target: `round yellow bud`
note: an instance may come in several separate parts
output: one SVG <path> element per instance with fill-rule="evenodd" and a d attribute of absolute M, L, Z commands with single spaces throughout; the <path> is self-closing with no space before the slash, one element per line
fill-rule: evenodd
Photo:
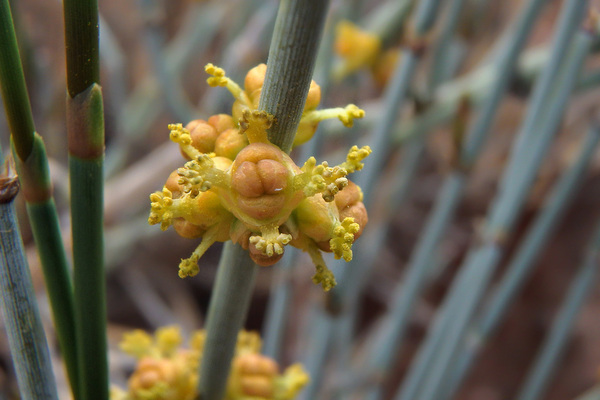
<path fill-rule="evenodd" d="M 227 158 L 233 160 L 242 149 L 248 145 L 248 141 L 245 135 L 240 134 L 238 129 L 228 129 L 224 131 L 217 137 L 215 145 L 215 151 L 216 155 Z"/>
<path fill-rule="evenodd" d="M 187 124 L 185 128 L 189 131 L 192 141 L 192 146 L 203 153 L 209 153 L 213 152 L 218 133 L 214 127 L 205 121 L 200 119 L 197 119 Z"/>

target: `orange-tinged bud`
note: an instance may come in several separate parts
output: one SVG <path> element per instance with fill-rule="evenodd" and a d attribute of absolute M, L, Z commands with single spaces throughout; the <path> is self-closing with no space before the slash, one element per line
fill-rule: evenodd
<path fill-rule="evenodd" d="M 314 109 L 319 105 L 321 98 L 321 89 L 319 85 L 313 80 L 310 85 L 309 92 L 308 92 L 304 108 L 304 110 L 310 110 Z"/>
<path fill-rule="evenodd" d="M 348 185 L 335 196 L 335 203 L 337 208 L 341 211 L 346 208 L 362 200 L 363 196 L 361 189 L 356 184 L 349 180 Z"/>
<path fill-rule="evenodd" d="M 202 237 L 205 233 L 206 229 L 200 226 L 191 223 L 182 218 L 174 219 L 172 224 L 174 229 L 177 233 L 179 235 L 184 238 L 193 239 Z"/>
<path fill-rule="evenodd" d="M 344 220 L 344 218 L 349 217 L 354 218 L 354 222 L 358 223 L 360 227 L 360 230 L 354 234 L 354 240 L 361 236 L 362 232 L 368 221 L 367 211 L 363 203 L 362 204 L 363 195 L 360 187 L 355 184 L 351 181 L 348 181 L 348 186 L 346 187 L 337 194 L 335 198 L 335 203 L 338 210 L 340 220 Z"/>
<path fill-rule="evenodd" d="M 267 64 L 262 63 L 249 70 L 245 78 L 244 84 L 244 88 L 247 93 L 251 93 L 258 89 L 262 88 L 264 81 L 267 68 Z"/>
<path fill-rule="evenodd" d="M 256 248 L 256 244 L 254 243 L 247 242 L 247 244 L 250 256 L 254 262 L 258 265 L 263 266 L 269 266 L 273 265 L 279 261 L 283 257 L 283 253 L 281 254 L 274 253 L 273 255 L 269 256 L 263 253 L 263 251 Z"/>
<path fill-rule="evenodd" d="M 217 137 L 215 145 L 215 154 L 218 156 L 225 157 L 229 159 L 233 160 L 242 149 L 248 145 L 248 141 L 245 135 L 241 135 L 237 129 L 228 129 L 224 131 Z"/>
<path fill-rule="evenodd" d="M 190 133 L 192 141 L 192 146 L 194 147 L 202 153 L 209 153 L 213 152 L 218 133 L 215 128 L 204 120 L 199 119 L 190 122 L 185 127 Z"/>
<path fill-rule="evenodd" d="M 179 174 L 178 173 L 176 169 L 175 171 L 171 172 L 165 184 L 165 187 L 172 192 L 173 199 L 174 198 L 179 198 L 183 192 L 183 188 L 182 187 L 178 182 L 180 178 Z"/>
<path fill-rule="evenodd" d="M 217 133 L 221 134 L 224 130 L 235 128 L 236 123 L 230 115 L 226 114 L 218 114 L 212 116 L 208 119 L 208 123 L 216 129 Z"/>
<path fill-rule="evenodd" d="M 233 196 L 227 197 L 231 211 L 239 217 L 244 217 L 235 211 L 238 210 L 252 218 L 259 220 L 270 219 L 280 215 L 289 197 L 285 190 L 290 184 L 295 166 L 291 158 L 277 147 L 268 143 L 259 143 L 248 144 L 238 155 L 231 168 L 231 186 L 233 190 Z M 287 215 L 282 215 L 283 222 L 287 219 Z"/>
<path fill-rule="evenodd" d="M 270 358 L 254 353 L 246 353 L 235 358 L 232 366 L 233 374 L 233 378 L 236 394 L 242 396 L 247 396 L 258 397 L 266 399 L 272 399 L 275 391 L 274 380 L 278 374 L 278 365 Z"/>
<path fill-rule="evenodd" d="M 347 207 L 340 211 L 340 220 L 343 220 L 348 217 L 353 218 L 355 223 L 359 225 L 360 229 L 354 233 L 354 240 L 358 239 L 361 235 L 365 226 L 368 222 L 368 217 L 366 209 L 362 202 L 357 202 L 351 206 Z"/>
<path fill-rule="evenodd" d="M 137 368 L 129 379 L 129 387 L 131 392 L 134 393 L 146 389 L 150 389 L 162 382 L 169 384 L 175 380 L 177 372 L 173 363 L 173 362 L 167 359 L 158 359 L 147 357 L 140 360 L 137 366 Z"/>

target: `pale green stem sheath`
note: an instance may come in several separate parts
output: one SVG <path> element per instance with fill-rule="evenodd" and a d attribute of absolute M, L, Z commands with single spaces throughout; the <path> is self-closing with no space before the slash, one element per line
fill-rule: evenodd
<path fill-rule="evenodd" d="M 103 218 L 104 115 L 102 93 L 100 85 L 98 6 L 97 0 L 64 0 L 65 39 L 67 68 L 67 123 L 69 158 L 72 236 L 74 273 L 75 315 L 76 322 L 79 369 L 79 400 L 107 400 L 109 396 L 106 330 L 106 315 Z"/>
<path fill-rule="evenodd" d="M 516 398 L 520 400 L 539 400 L 547 388 L 553 373 L 558 365 L 558 361 L 567 341 L 568 336 L 572 329 L 574 321 L 586 299 L 594 288 L 597 281 L 600 256 L 600 224 L 598 224 L 586 250 L 586 256 L 571 284 L 549 333 L 528 376 L 520 393 Z"/>
<path fill-rule="evenodd" d="M 368 210 L 370 203 L 373 189 L 388 157 L 391 134 L 399 110 L 404 103 L 415 71 L 424 49 L 425 43 L 424 38 L 432 25 L 439 7 L 439 0 L 428 0 L 421 3 L 416 11 L 411 40 L 406 49 L 404 49 L 402 57 L 395 70 L 391 81 L 385 91 L 384 96 L 385 111 L 375 127 L 370 139 L 370 146 L 377 157 L 366 164 L 362 171 L 357 175 L 355 181 L 364 193 L 363 202 Z M 328 329 L 320 328 L 326 332 L 327 336 L 318 336 L 319 343 L 307 356 L 307 364 L 317 369 L 308 369 L 313 376 L 322 376 L 323 363 L 316 362 L 324 356 L 316 351 L 326 347 L 322 345 L 332 341 L 332 336 L 336 331 L 335 327 L 338 323 L 338 315 L 329 315 L 329 318 L 323 318 L 325 323 L 329 325 Z M 341 306 L 346 306 L 342 302 L 340 288 L 334 288 L 329 294 L 329 308 L 326 312 L 333 310 L 339 311 Z M 318 397 L 319 381 L 313 379 L 306 391 L 306 397 L 310 399 Z M 339 278 L 341 282 L 349 279 L 345 276 L 351 272 L 345 265 Z M 357 278 L 361 274 L 353 274 L 353 278 Z"/>
<path fill-rule="evenodd" d="M 539 166 L 556 130 L 584 60 L 591 48 L 592 36 L 584 31 L 573 40 L 570 54 L 565 58 L 560 72 L 552 89 L 553 96 L 543 99 L 545 114 L 541 115 L 535 128 L 538 136 L 530 144 L 530 152 L 526 154 L 515 150 L 510 164 L 519 163 L 521 168 L 509 165 L 502 179 L 504 183 L 501 188 L 498 197 L 492 207 L 488 221 L 481 235 L 482 244 L 471 251 L 460 270 L 417 356 L 417 360 L 410 370 L 405 384 L 395 398 L 401 400 L 433 398 L 447 372 L 458 345 L 466 330 L 476 306 L 484 292 L 503 252 L 502 245 L 502 238 L 511 232 Z M 532 105 L 529 112 L 535 112 L 536 106 Z M 563 33 L 572 36 L 571 31 Z"/>
<path fill-rule="evenodd" d="M 21 398 L 31 400 L 51 400 L 58 399 L 47 343 L 37 305 L 36 298 L 16 216 L 14 200 L 19 191 L 18 179 L 6 168 L 3 158 L 0 154 L 0 165 L 2 169 L 0 176 L 0 305 L 15 369 Z"/>
<path fill-rule="evenodd" d="M 64 248 L 62 242 L 57 213 L 53 198 L 45 148 L 42 138 L 36 133 L 12 21 L 9 5 L 6 0 L 1 0 L 0 5 L 0 43 L 4 44 L 0 57 L 0 83 L 10 129 L 14 157 L 25 200 L 34 238 L 40 257 L 58 339 L 66 367 L 73 393 L 77 393 L 78 377 L 74 315 L 73 300 L 73 290 Z"/>
<path fill-rule="evenodd" d="M 386 317 L 387 322 L 381 326 L 389 328 L 376 333 L 376 338 L 373 342 L 374 349 L 369 354 L 368 364 L 376 376 L 385 376 L 390 369 L 400 348 L 405 331 L 415 303 L 423 288 L 432 268 L 431 256 L 435 251 L 460 201 L 466 181 L 466 174 L 460 169 L 456 169 L 445 181 L 434 208 L 426 224 L 408 264 L 405 278 L 395 291 L 392 310 Z M 472 154 L 480 150 L 483 140 L 488 133 L 497 108 L 504 94 L 519 53 L 527 37 L 544 0 L 532 0 L 525 7 L 515 24 L 514 34 L 499 58 L 502 73 L 496 78 L 480 112 L 469 132 L 466 146 L 472 150 Z M 372 388 L 373 392 L 379 392 L 380 389 Z M 398 349 L 390 352 L 390 348 Z M 465 164 L 464 158 L 460 163 Z"/>
<path fill-rule="evenodd" d="M 371 225 L 357 245 L 356 250 L 356 259 L 351 261 L 340 277 L 337 292 L 341 298 L 340 302 L 348 312 L 344 314 L 343 318 L 353 320 L 337 324 L 339 329 L 335 334 L 340 340 L 339 365 L 346 367 L 349 365 L 349 353 L 343 349 L 348 347 L 353 337 L 355 322 L 359 309 L 358 303 L 373 260 L 377 259 L 377 255 L 381 250 L 389 231 L 390 219 L 383 219 L 378 226 Z M 415 140 L 408 143 L 404 146 L 402 160 L 388 207 L 396 209 L 401 207 L 411 188 L 425 148 L 425 135 L 419 135 Z M 447 65 L 450 55 L 448 50 L 452 41 L 458 22 L 458 16 L 464 0 L 454 0 L 448 3 L 449 10 L 447 17 L 440 22 L 440 39 L 434 43 L 432 58 L 439 64 Z M 451 68 L 436 68 L 434 62 L 428 71 L 426 91 L 424 98 L 430 98 L 437 87 L 451 76 Z"/>
<path fill-rule="evenodd" d="M 290 152 L 296 129 L 301 117 L 311 81 L 318 47 L 328 7 L 328 1 L 296 0 L 283 0 L 280 4 L 268 58 L 266 75 L 260 99 L 259 108 L 275 116 L 275 122 L 269 131 L 269 140 L 286 152 Z M 251 261 L 248 252 L 228 242 L 224 248 L 211 300 L 207 323 L 207 334 L 204 353 L 200 368 L 199 395 L 202 400 L 222 400 L 224 394 L 238 334 L 243 325 L 253 288 L 254 276 L 258 267 Z"/>
<path fill-rule="evenodd" d="M 590 159 L 594 154 L 600 138 L 600 126 L 594 126 L 589 132 L 583 144 L 576 161 L 561 178 L 550 195 L 547 202 L 516 253 L 501 281 L 480 314 L 463 346 L 464 347 L 454 365 L 451 378 L 447 379 L 447 384 L 443 391 L 445 398 L 450 398 L 458 388 L 476 357 L 479 351 L 500 322 L 503 316 L 527 278 L 531 270 L 535 265 L 535 260 L 554 231 L 577 187 L 581 180 Z"/>

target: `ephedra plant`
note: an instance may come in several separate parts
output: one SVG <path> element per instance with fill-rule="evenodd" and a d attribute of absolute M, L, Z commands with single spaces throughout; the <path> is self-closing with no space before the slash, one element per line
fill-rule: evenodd
<path fill-rule="evenodd" d="M 31 399 L 200 399 L 204 400 L 363 399 L 428 400 L 482 398 L 549 399 L 598 399 L 595 371 L 600 359 L 593 344 L 600 326 L 590 322 L 599 305 L 596 297 L 599 241 L 596 146 L 600 137 L 597 115 L 599 24 L 593 1 L 398 0 L 349 1 L 269 0 L 198 2 L 142 0 L 100 4 L 94 1 L 63 1 L 65 49 L 49 51 L 37 42 L 56 33 L 58 3 L 47 3 L 47 21 L 32 12 L 36 3 L 0 1 L 0 81 L 7 123 L 3 126 L 0 191 L 2 320 L 13 366 L 0 397 Z M 42 269 L 53 329 L 43 330 L 48 317 L 37 279 L 37 258 L 30 256 L 31 231 Z M 584 365 L 571 347 L 566 363 L 564 355 L 575 331 L 591 361 Z M 553 306 L 538 300 L 527 314 L 527 300 L 550 290 Z"/>

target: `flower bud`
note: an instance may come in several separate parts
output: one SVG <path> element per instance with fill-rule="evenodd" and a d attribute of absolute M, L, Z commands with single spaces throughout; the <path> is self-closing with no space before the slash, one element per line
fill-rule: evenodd
<path fill-rule="evenodd" d="M 367 211 L 362 201 L 363 195 L 359 186 L 348 180 L 348 186 L 346 187 L 337 194 L 335 198 L 335 203 L 339 213 L 340 220 L 343 220 L 347 217 L 354 218 L 354 222 L 359 223 L 360 229 L 355 235 L 354 240 L 358 239 L 362 233 L 362 232 L 368 221 Z"/>
<path fill-rule="evenodd" d="M 224 131 L 217 137 L 214 150 L 217 156 L 224 157 L 233 160 L 242 149 L 248 145 L 248 141 L 246 137 L 239 133 L 238 129 L 228 129 Z"/>
<path fill-rule="evenodd" d="M 235 397 L 257 397 L 267 399 L 272 399 L 275 391 L 274 381 L 278 373 L 278 366 L 274 361 L 267 357 L 253 353 L 249 353 L 238 356 L 234 359 L 232 367 L 232 387 Z"/>
<path fill-rule="evenodd" d="M 208 119 L 208 123 L 215 128 L 218 134 L 222 133 L 224 130 L 235 128 L 236 123 L 230 115 L 226 114 L 218 114 L 212 116 Z"/>
<path fill-rule="evenodd" d="M 189 131 L 192 141 L 192 146 L 202 153 L 210 153 L 214 151 L 215 142 L 217 138 L 218 134 L 215 128 L 204 120 L 198 119 L 187 124 L 185 128 Z M 185 153 L 183 153 L 184 157 L 188 158 Z"/>
<path fill-rule="evenodd" d="M 244 88 L 247 93 L 251 93 L 258 89 L 262 88 L 264 81 L 267 68 L 267 64 L 261 63 L 255 67 L 249 70 L 249 71 L 246 75 L 244 83 Z"/>
<path fill-rule="evenodd" d="M 239 218 L 244 219 L 236 209 L 251 218 L 259 220 L 268 220 L 280 215 L 283 223 L 289 215 L 284 209 L 289 197 L 285 189 L 290 186 L 290 182 L 293 177 L 293 169 L 295 165 L 289 156 L 273 145 L 265 143 L 253 143 L 244 148 L 237 156 L 231 168 L 231 186 L 233 190 L 233 194 L 229 200 L 232 211 Z"/>

